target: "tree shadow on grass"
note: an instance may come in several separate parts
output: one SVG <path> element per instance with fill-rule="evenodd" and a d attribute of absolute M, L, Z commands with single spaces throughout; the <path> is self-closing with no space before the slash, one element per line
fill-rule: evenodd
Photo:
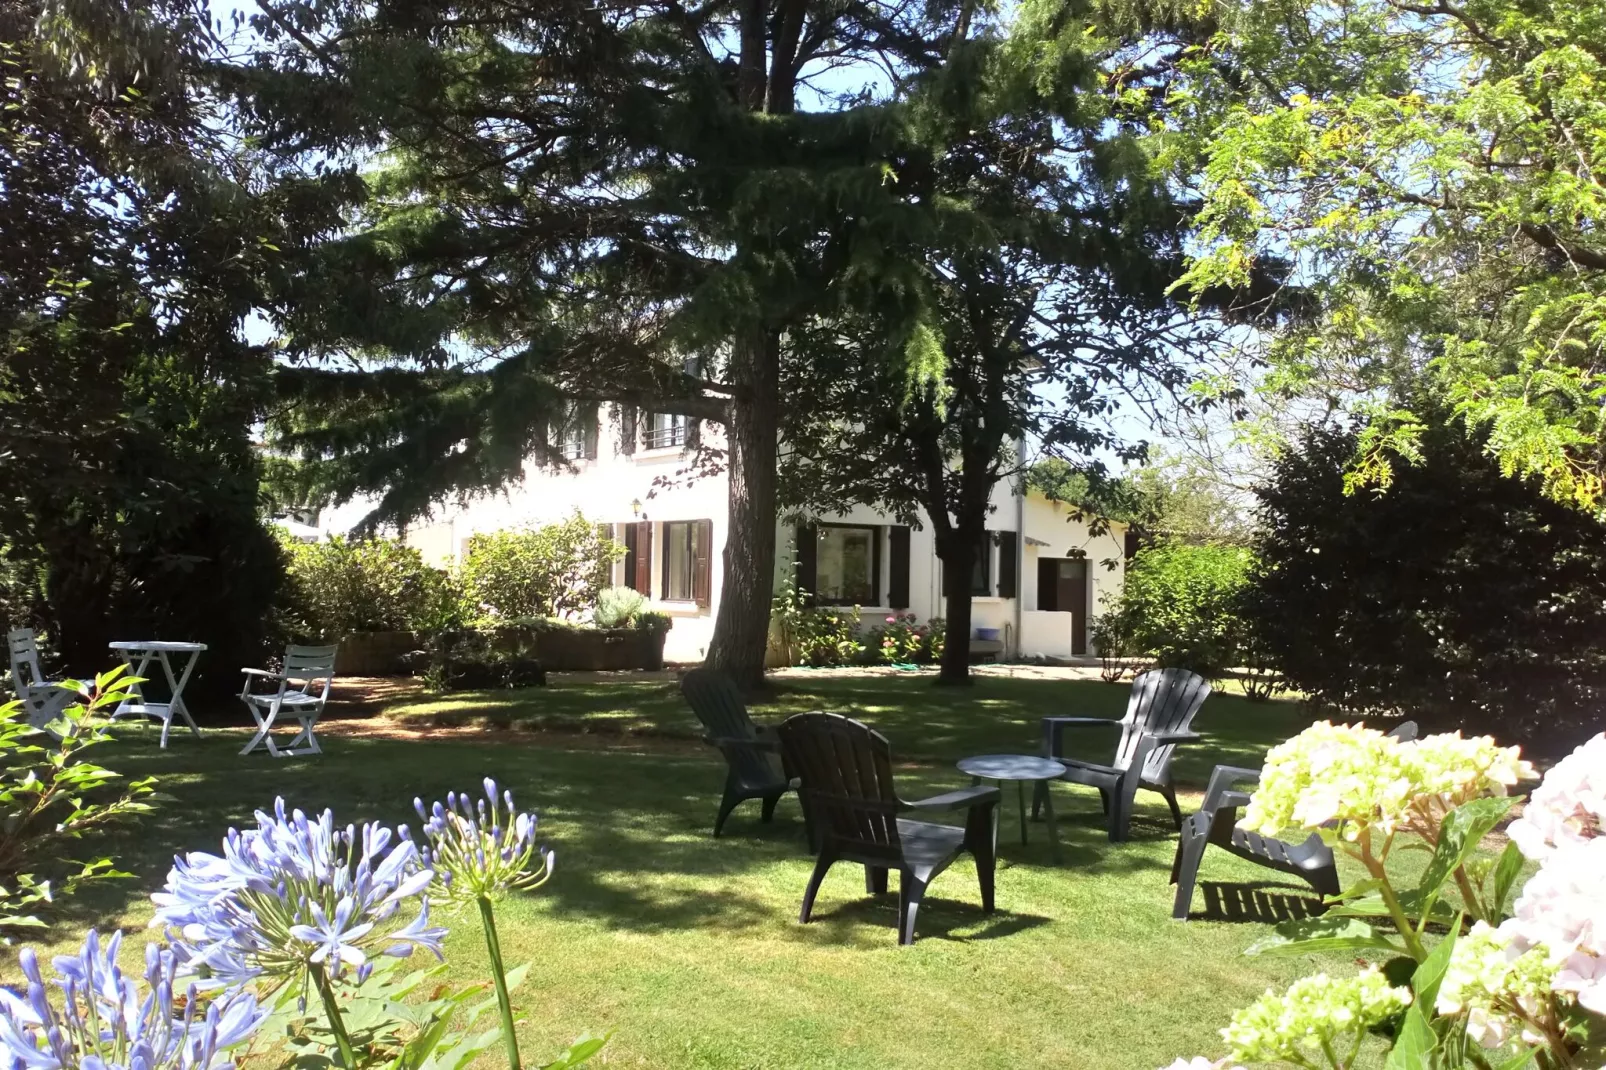
<path fill-rule="evenodd" d="M 523 741 L 429 741 L 331 737 L 320 757 L 279 760 L 237 754 L 241 739 L 211 734 L 198 741 L 175 741 L 166 752 L 136 740 L 107 747 L 101 760 L 130 778 L 155 774 L 170 801 L 73 847 L 73 858 L 111 857 L 135 879 L 98 884 L 64 905 L 54 916 L 79 925 L 114 923 L 161 885 L 177 851 L 217 851 L 226 828 L 250 826 L 254 809 L 270 809 L 275 795 L 312 814 L 331 806 L 341 824 L 373 821 L 417 823 L 411 799 L 441 799 L 449 789 L 478 793 L 481 777 L 492 776 L 540 814 L 542 834 L 557 853 L 556 874 L 537 897 L 555 915 L 597 920 L 607 926 L 642 932 L 697 928 L 736 932 L 775 924 L 796 909 L 811 867 L 796 796 L 784 798 L 771 824 L 760 823 L 757 801 L 739 807 L 719 840 L 710 835 L 725 770 L 719 755 L 620 742 L 619 746 L 557 746 L 551 736 Z M 1088 811 L 1060 818 L 1060 866 L 1050 866 L 1046 829 L 1033 828 L 1029 847 L 1020 847 L 1013 819 L 999 833 L 1001 881 L 1013 866 L 1029 866 L 1074 878 L 1079 874 L 1121 874 L 1162 869 L 1166 863 L 1144 841 L 1169 832 L 1140 827 L 1135 844 L 1109 844 L 1095 797 Z M 900 792 L 917 799 L 962 784 L 958 771 L 930 770 L 900 778 Z M 957 921 L 941 906 L 921 926 L 928 934 L 972 928 L 971 906 L 957 906 Z M 998 937 L 1018 931 L 999 923 Z"/>
<path fill-rule="evenodd" d="M 1298 886 L 1276 882 L 1234 883 L 1201 881 L 1205 904 L 1204 911 L 1190 912 L 1189 919 L 1234 923 L 1275 924 L 1318 916 L 1323 910 L 1322 902 Z"/>

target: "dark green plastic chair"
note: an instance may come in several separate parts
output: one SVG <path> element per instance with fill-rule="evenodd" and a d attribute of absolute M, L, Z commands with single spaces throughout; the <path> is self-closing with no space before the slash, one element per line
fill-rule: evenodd
<path fill-rule="evenodd" d="M 1340 895 L 1341 889 L 1334 853 L 1318 833 L 1311 833 L 1303 842 L 1291 843 L 1237 827 L 1239 809 L 1249 804 L 1250 793 L 1241 788 L 1259 783 L 1260 770 L 1218 764 L 1212 772 L 1201 809 L 1183 823 L 1171 873 L 1171 883 L 1176 886 L 1172 918 L 1187 921 L 1200 865 L 1207 847 L 1211 845 L 1259 866 L 1299 878 L 1323 898 Z M 1404 721 L 1387 734 L 1405 743 L 1416 739 L 1418 730 L 1416 722 Z"/>
<path fill-rule="evenodd" d="M 996 811 L 1000 793 L 996 787 L 975 786 L 914 802 L 902 802 L 894 788 L 889 741 L 863 724 L 841 715 L 815 712 L 793 715 L 777 729 L 788 764 L 798 775 L 798 789 L 818 857 L 803 898 L 799 922 L 808 923 L 819 888 L 832 865 L 841 860 L 864 865 L 868 894 L 886 893 L 889 869 L 900 873 L 898 931 L 900 945 L 914 942 L 917 912 L 930 882 L 967 849 L 975 858 L 984 910 L 994 911 Z M 964 828 L 905 817 L 956 811 L 967 814 Z"/>
<path fill-rule="evenodd" d="M 1182 822 L 1171 771 L 1172 756 L 1177 744 L 1200 739 L 1191 729 L 1192 721 L 1212 689 L 1204 678 L 1186 670 L 1173 668 L 1146 671 L 1134 681 L 1126 715 L 1120 719 L 1077 717 L 1043 717 L 1044 756 L 1060 761 L 1067 768 L 1060 780 L 1098 788 L 1107 818 L 1110 842 L 1126 841 L 1136 793 L 1140 788 L 1163 795 L 1179 828 Z M 1113 728 L 1119 733 L 1111 762 L 1103 764 L 1067 754 L 1064 739 L 1066 729 Z M 1034 791 L 1034 820 L 1047 796 L 1049 782 L 1042 780 Z"/>
<path fill-rule="evenodd" d="M 686 672 L 681 681 L 681 691 L 704 728 L 703 740 L 718 749 L 727 761 L 728 771 L 713 834 L 718 837 L 732 811 L 742 802 L 753 799 L 762 800 L 762 822 L 770 822 L 779 799 L 792 789 L 791 779 L 780 757 L 780 746 L 773 727 L 755 724 L 748 715 L 740 693 L 732 680 L 717 671 L 699 668 Z"/>

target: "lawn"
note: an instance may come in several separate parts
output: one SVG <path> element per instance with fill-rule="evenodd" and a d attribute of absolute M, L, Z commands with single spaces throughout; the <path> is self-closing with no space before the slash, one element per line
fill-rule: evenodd
<path fill-rule="evenodd" d="M 135 878 L 84 893 L 52 935 L 64 944 L 80 922 L 141 927 L 150 913 L 144 897 L 161 879 L 174 849 L 213 847 L 224 830 L 279 793 L 305 809 L 333 806 L 340 820 L 411 821 L 411 799 L 475 786 L 488 773 L 540 811 L 547 840 L 557 851 L 556 875 L 546 887 L 501 908 L 503 939 L 509 960 L 534 963 L 519 1000 L 527 1052 L 549 1052 L 582 1031 L 613 1030 L 606 1066 L 663 1068 L 1150 1068 L 1185 1054 L 1220 1054 L 1217 1028 L 1267 986 L 1309 972 L 1313 958 L 1244 958 L 1243 949 L 1266 933 L 1266 916 L 1291 906 L 1270 873 L 1218 856 L 1205 862 L 1209 914 L 1186 924 L 1170 921 L 1168 874 L 1174 838 L 1162 801 L 1141 795 L 1133 843 L 1108 844 L 1093 791 L 1059 787 L 1063 860 L 1052 866 L 1041 825 L 1024 848 L 1013 811 L 1002 814 L 997 914 L 981 913 L 973 867 L 964 859 L 933 884 L 912 949 L 894 943 L 895 897 L 871 901 L 854 866 L 840 866 L 826 883 L 811 926 L 795 923 L 808 868 L 796 801 L 784 801 L 772 826 L 758 823 L 756 803 L 740 808 L 720 841 L 708 835 L 723 773 L 717 754 L 673 736 L 693 734 L 690 716 L 666 686 L 616 683 L 479 698 L 488 716 L 501 721 L 633 728 L 636 734 L 438 730 L 438 738 L 396 739 L 328 734 L 323 758 L 279 761 L 235 754 L 245 734 L 210 728 L 202 741 L 176 737 L 165 753 L 132 728 L 101 759 L 129 775 L 157 775 L 173 801 L 108 845 Z M 949 763 L 964 754 L 1032 747 L 1040 714 L 1118 712 L 1126 690 L 1096 682 L 988 679 L 963 692 L 934 691 L 909 678 L 823 677 L 789 682 L 759 716 L 821 706 L 856 712 L 893 738 L 908 797 L 963 783 Z M 1208 738 L 1178 765 L 1195 784 L 1215 761 L 1248 759 L 1301 724 L 1295 708 L 1211 697 L 1197 722 Z M 447 944 L 451 978 L 483 977 L 484 956 L 472 918 L 464 916 Z M 1230 907 L 1251 886 L 1263 892 L 1247 919 Z M 429 715 L 418 703 L 398 702 L 391 714 L 404 721 Z"/>

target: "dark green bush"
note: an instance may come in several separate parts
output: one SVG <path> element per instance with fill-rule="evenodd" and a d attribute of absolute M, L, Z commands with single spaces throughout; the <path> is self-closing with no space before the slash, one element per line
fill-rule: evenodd
<path fill-rule="evenodd" d="M 1403 712 L 1426 721 L 1519 738 L 1543 735 L 1564 750 L 1570 733 L 1598 722 L 1606 694 L 1606 528 L 1585 512 L 1548 499 L 1535 485 L 1503 476 L 1479 440 L 1438 422 L 1424 431 L 1419 462 L 1396 461 L 1393 485 L 1382 492 L 1344 493 L 1344 475 L 1357 447 L 1354 431 L 1318 430 L 1282 459 L 1270 484 L 1262 490 L 1260 558 L 1242 604 L 1254 634 L 1291 686 L 1345 712 Z"/>

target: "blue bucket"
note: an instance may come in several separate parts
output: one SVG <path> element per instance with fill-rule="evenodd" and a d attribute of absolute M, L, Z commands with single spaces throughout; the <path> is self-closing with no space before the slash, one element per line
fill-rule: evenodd
<path fill-rule="evenodd" d="M 1000 629 L 996 628 L 987 628 L 979 627 L 975 629 L 975 636 L 978 640 L 987 641 L 998 641 L 1000 637 Z"/>

